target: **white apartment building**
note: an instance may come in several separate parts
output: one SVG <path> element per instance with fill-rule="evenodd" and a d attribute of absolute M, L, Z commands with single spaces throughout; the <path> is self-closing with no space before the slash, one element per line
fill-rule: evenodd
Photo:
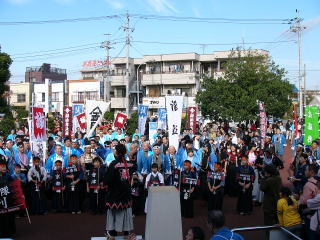
<path fill-rule="evenodd" d="M 224 70 L 222 65 L 230 58 L 231 51 L 219 51 L 209 54 L 184 53 L 153 55 L 146 55 L 141 58 L 129 58 L 130 65 L 129 88 L 129 96 L 126 96 L 126 58 L 122 57 L 112 59 L 112 64 L 110 72 L 110 76 L 106 77 L 107 70 L 106 67 L 81 69 L 81 79 L 75 81 L 91 81 L 93 88 L 93 82 L 95 82 L 95 90 L 90 89 L 90 91 L 100 93 L 101 99 L 103 95 L 103 79 L 107 77 L 107 99 L 111 101 L 111 108 L 118 111 L 125 111 L 127 102 L 125 98 L 129 97 L 129 110 L 136 109 L 137 103 L 137 97 L 139 92 L 139 104 L 143 104 L 148 105 L 150 110 L 149 114 L 153 114 L 157 113 L 157 109 L 165 105 L 164 100 L 166 95 L 184 95 L 184 107 L 196 106 L 195 99 L 196 93 L 200 88 L 200 84 L 203 78 L 208 77 L 212 77 L 216 78 L 223 75 Z M 261 49 L 253 50 L 254 54 L 269 56 L 269 52 Z M 84 87 L 88 83 L 81 83 Z M 247 54 L 244 50 L 241 54 Z M 70 89 L 70 95 L 73 90 Z M 100 82 L 99 86 L 96 82 Z"/>
<path fill-rule="evenodd" d="M 45 79 L 45 83 L 33 83 L 33 102 L 36 104 L 44 105 L 45 107 L 45 111 L 46 113 L 51 112 L 58 112 L 63 113 L 63 106 L 67 104 L 66 97 L 64 97 L 68 95 L 68 89 L 65 81 L 59 81 L 51 82 L 51 80 L 47 79 Z"/>

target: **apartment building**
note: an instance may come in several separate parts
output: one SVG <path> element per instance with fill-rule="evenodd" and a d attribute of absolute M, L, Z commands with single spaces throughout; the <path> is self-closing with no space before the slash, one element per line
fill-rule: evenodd
<path fill-rule="evenodd" d="M 184 107 L 195 106 L 195 97 L 200 88 L 201 81 L 206 77 L 211 77 L 216 78 L 223 75 L 224 70 L 223 68 L 224 64 L 230 57 L 231 51 L 218 51 L 210 54 L 184 53 L 153 55 L 146 55 L 141 58 L 129 58 L 129 72 L 127 75 L 127 58 L 121 57 L 112 59 L 109 75 L 106 67 L 90 68 L 85 68 L 81 70 L 81 79 L 77 81 L 92 81 L 101 82 L 96 87 L 96 92 L 100 92 L 101 99 L 106 88 L 107 99 L 111 101 L 111 108 L 118 111 L 125 111 L 129 103 L 129 110 L 133 111 L 137 109 L 137 103 L 148 105 L 150 110 L 149 114 L 156 114 L 159 107 L 165 107 L 165 95 L 184 95 Z M 261 49 L 251 50 L 256 54 L 268 56 L 269 52 Z M 127 79 L 129 79 L 128 83 L 128 96 L 126 91 L 127 83 Z M 244 55 L 248 52 L 244 51 L 240 53 Z M 106 82 L 106 87 L 103 86 Z"/>
<path fill-rule="evenodd" d="M 12 106 L 18 107 L 22 107 L 26 109 L 27 110 L 29 110 L 31 101 L 31 92 L 30 83 L 20 82 L 22 83 L 9 83 L 9 89 L 10 87 L 9 96 L 9 104 Z"/>

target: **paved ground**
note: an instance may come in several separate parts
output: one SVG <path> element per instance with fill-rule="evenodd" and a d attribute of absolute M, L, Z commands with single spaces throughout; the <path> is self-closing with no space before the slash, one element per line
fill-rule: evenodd
<path fill-rule="evenodd" d="M 104 231 L 105 219 L 105 215 L 93 215 L 86 213 L 79 215 L 51 213 L 45 216 L 31 216 L 32 224 L 28 225 L 26 218 L 17 219 L 17 230 L 16 239 L 20 240 L 61 240 L 68 239 L 87 240 L 94 236 L 103 236 Z M 255 207 L 252 215 L 248 216 L 241 216 L 236 213 L 236 203 L 237 199 L 233 198 L 225 197 L 223 210 L 226 216 L 228 226 L 232 228 L 237 227 L 243 227 L 263 225 L 263 213 L 261 207 Z M 183 219 L 183 231 L 185 235 L 188 228 L 192 226 L 200 226 L 206 231 L 206 239 L 210 239 L 211 234 L 207 224 L 207 204 L 203 201 L 197 200 L 195 203 L 195 217 L 192 219 Z M 289 162 L 292 161 L 291 151 L 288 146 L 285 150 L 285 158 L 286 160 L 285 169 L 281 171 L 281 176 L 285 185 L 288 185 L 287 177 L 290 175 L 290 171 L 288 170 Z M 144 234 L 145 216 L 139 216 L 134 219 L 135 231 L 138 234 Z M 246 239 L 265 239 L 265 232 L 251 232 L 249 233 L 241 233 Z"/>

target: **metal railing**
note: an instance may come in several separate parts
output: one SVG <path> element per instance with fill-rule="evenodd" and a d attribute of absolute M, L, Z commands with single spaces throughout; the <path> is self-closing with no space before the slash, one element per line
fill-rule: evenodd
<path fill-rule="evenodd" d="M 284 232 L 287 236 L 291 236 L 291 238 L 289 239 L 295 238 L 293 239 L 300 240 L 304 240 L 283 227 L 273 226 L 255 226 L 253 227 L 247 227 L 239 228 L 235 228 L 230 231 L 235 232 L 239 232 L 252 231 L 267 230 L 269 231 L 276 230 Z M 271 235 L 270 236 L 269 240 L 285 240 L 283 239 L 278 237 L 273 239 Z M 288 239 L 290 238 L 285 238 Z"/>

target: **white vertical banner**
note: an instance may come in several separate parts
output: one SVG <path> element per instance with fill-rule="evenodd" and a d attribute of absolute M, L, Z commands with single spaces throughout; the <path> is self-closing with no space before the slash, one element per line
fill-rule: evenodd
<path fill-rule="evenodd" d="M 181 128 L 182 109 L 183 107 L 183 96 L 166 96 L 166 101 L 167 121 L 168 125 L 169 145 L 174 146 L 178 151 L 179 143 L 179 139 Z"/>
<path fill-rule="evenodd" d="M 87 100 L 86 103 L 85 110 L 87 122 L 87 137 L 91 137 L 91 136 L 93 132 L 99 124 L 100 124 L 103 117 L 104 113 L 110 109 L 110 102 L 99 101 L 93 100 Z"/>

